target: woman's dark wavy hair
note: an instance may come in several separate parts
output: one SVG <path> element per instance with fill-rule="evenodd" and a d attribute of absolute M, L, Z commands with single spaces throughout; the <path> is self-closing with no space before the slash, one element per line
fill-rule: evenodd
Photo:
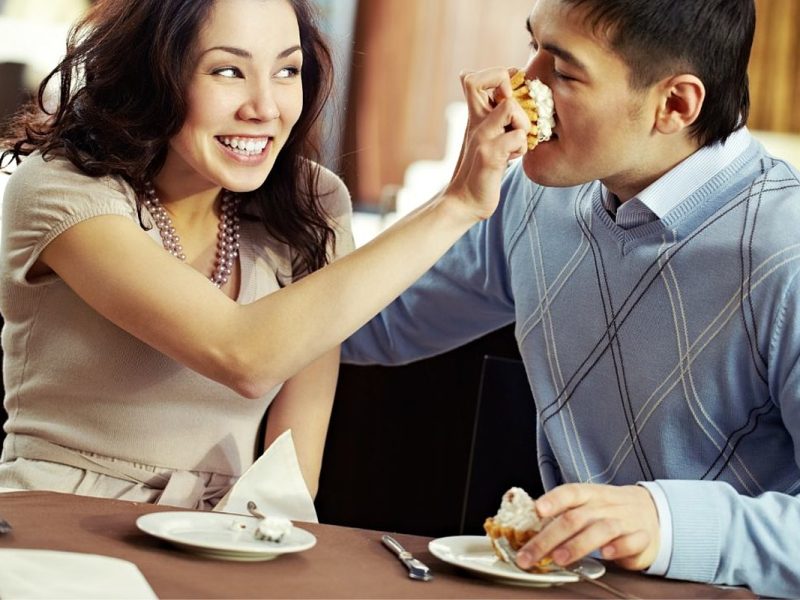
<path fill-rule="evenodd" d="M 753 0 L 563 0 L 569 5 L 582 9 L 587 22 L 598 34 L 605 36 L 613 50 L 624 60 L 631 70 L 630 84 L 633 89 L 644 89 L 666 76 L 680 72 L 693 74 L 702 80 L 706 90 L 706 96 L 700 115 L 689 131 L 702 147 L 723 140 L 747 123 L 750 105 L 747 69 L 755 30 L 755 8 Z"/>
<path fill-rule="evenodd" d="M 98 0 L 70 32 L 65 59 L 42 81 L 36 100 L 15 120 L 12 138 L 6 141 L 0 163 L 10 156 L 15 162 L 37 150 L 45 157 L 54 153 L 65 155 L 78 169 L 90 176 L 120 176 L 136 190 L 140 211 L 145 182 L 152 180 L 164 164 L 169 140 L 181 129 L 187 113 L 186 90 L 192 73 L 195 42 L 215 0 Z M 293 249 L 293 274 L 300 275 L 317 269 L 328 263 L 336 237 L 319 200 L 318 181 L 319 169 L 310 161 L 318 157 L 318 119 L 332 86 L 332 59 L 308 0 L 288 0 L 298 19 L 302 53 L 303 110 L 264 185 L 245 195 L 245 201 L 270 234 Z M 45 87 L 57 75 L 60 82 L 57 108 L 49 111 L 45 104 Z"/>

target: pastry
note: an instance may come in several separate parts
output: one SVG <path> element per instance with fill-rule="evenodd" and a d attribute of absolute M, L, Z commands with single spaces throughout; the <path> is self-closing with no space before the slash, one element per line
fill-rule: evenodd
<path fill-rule="evenodd" d="M 524 71 L 518 70 L 511 78 L 511 86 L 514 99 L 519 103 L 531 121 L 532 127 L 527 136 L 529 151 L 537 146 L 539 142 L 548 141 L 552 135 L 552 129 L 555 123 L 554 116 L 554 106 L 552 92 L 547 86 L 538 79 L 530 80 L 526 79 Z"/>
<path fill-rule="evenodd" d="M 484 525 L 484 530 L 491 541 L 494 552 L 501 560 L 505 560 L 505 554 L 496 547 L 496 540 L 501 537 L 505 538 L 516 552 L 538 533 L 546 523 L 539 518 L 535 508 L 534 501 L 524 489 L 517 487 L 513 487 L 503 494 L 500 507 L 496 515 L 485 520 Z M 546 557 L 528 569 L 532 571 L 547 571 L 553 559 Z"/>

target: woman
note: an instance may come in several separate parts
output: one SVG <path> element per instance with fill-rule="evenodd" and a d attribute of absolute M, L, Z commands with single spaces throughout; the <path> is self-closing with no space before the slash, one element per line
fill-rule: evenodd
<path fill-rule="evenodd" d="M 315 494 L 338 368 L 338 344 L 427 269 L 465 230 L 494 211 L 505 162 L 524 151 L 528 120 L 514 102 L 500 102 L 487 118 L 472 122 L 460 167 L 445 192 L 369 245 L 333 263 L 351 249 L 348 195 L 338 178 L 312 162 L 311 134 L 330 85 L 330 61 L 306 0 L 100 0 L 74 31 L 66 58 L 57 69 L 61 85 L 58 105 L 51 116 L 40 110 L 25 117 L 9 155 L 22 160 L 8 184 L 4 203 L 0 308 L 6 320 L 4 332 L 7 423 L 0 486 L 56 490 L 185 506 L 212 507 L 253 461 L 259 423 L 269 406 L 265 444 L 291 427 L 302 472 L 311 494 Z M 486 105 L 495 87 L 510 96 L 508 80 L 477 83 L 467 76 L 463 84 L 472 106 Z"/>

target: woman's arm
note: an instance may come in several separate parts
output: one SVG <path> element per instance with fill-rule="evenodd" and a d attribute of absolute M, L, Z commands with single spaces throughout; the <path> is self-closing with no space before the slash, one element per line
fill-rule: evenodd
<path fill-rule="evenodd" d="M 492 214 L 498 202 L 500 183 L 509 159 L 524 153 L 530 122 L 515 101 L 504 101 L 471 122 L 461 166 L 445 191 L 364 247 L 287 287 L 248 305 L 239 305 L 208 283 L 205 276 L 165 252 L 129 218 L 102 215 L 79 223 L 63 232 L 43 250 L 40 260 L 62 278 L 87 304 L 112 322 L 163 353 L 248 397 L 259 397 L 274 386 L 286 380 L 346 338 L 419 277 L 471 226 Z M 465 78 L 465 86 L 481 103 L 485 90 L 508 84 L 508 73 L 499 69 L 495 77 Z"/>
<path fill-rule="evenodd" d="M 337 346 L 287 380 L 269 408 L 265 438 L 265 448 L 269 447 L 275 439 L 288 429 L 292 429 L 292 435 L 302 473 L 312 498 L 316 496 L 325 443 L 334 397 L 339 367 L 339 347 Z"/>

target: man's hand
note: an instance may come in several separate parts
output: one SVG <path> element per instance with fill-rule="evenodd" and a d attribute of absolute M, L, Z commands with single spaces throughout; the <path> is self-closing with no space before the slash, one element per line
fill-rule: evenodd
<path fill-rule="evenodd" d="M 647 489 L 638 485 L 620 486 L 589 484 L 566 484 L 551 490 L 536 500 L 536 510 L 542 519 L 553 519 L 529 542 L 518 553 L 518 564 L 524 568 L 549 555 L 557 564 L 564 566 L 576 561 L 599 548 L 604 559 L 612 560 L 623 568 L 634 570 L 646 569 L 655 561 L 659 547 L 659 523 L 656 507 Z"/>

